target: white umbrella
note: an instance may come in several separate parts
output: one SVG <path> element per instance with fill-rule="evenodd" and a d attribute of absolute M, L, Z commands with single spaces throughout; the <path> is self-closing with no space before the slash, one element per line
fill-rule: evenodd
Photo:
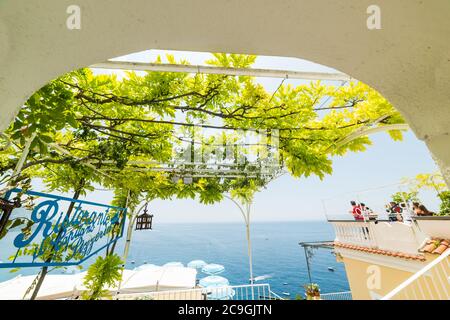
<path fill-rule="evenodd" d="M 86 276 L 87 272 L 82 272 L 84 273 L 78 274 L 80 276 L 80 280 L 76 288 L 79 292 L 81 295 L 81 292 L 87 290 L 83 283 L 84 281 L 84 277 Z M 133 276 L 136 272 L 137 271 L 130 270 L 124 269 L 126 270 L 123 270 L 122 278 L 122 282 L 126 281 Z M 118 283 L 117 283 L 114 285 L 109 287 L 103 288 L 106 290 L 110 290 L 108 291 L 113 292 L 117 291 L 118 287 Z"/>
<path fill-rule="evenodd" d="M 219 276 L 210 276 L 200 279 L 199 284 L 206 289 L 204 291 L 207 295 L 208 299 L 213 300 L 227 300 L 235 295 L 235 291 L 229 286 L 229 282 L 226 278 Z"/>
<path fill-rule="evenodd" d="M 160 268 L 162 267 L 152 264 L 144 264 L 140 266 L 133 269 L 133 271 L 139 271 L 147 269 L 151 269 Z"/>
<path fill-rule="evenodd" d="M 158 268 L 151 268 L 135 271 L 125 280 L 123 282 L 120 290 L 122 293 L 158 291 L 195 288 L 197 271 L 191 268 L 177 267 L 160 267 Z"/>
<path fill-rule="evenodd" d="M 194 260 L 190 262 L 187 265 L 187 267 L 197 269 L 203 268 L 203 267 L 208 264 L 205 261 L 201 260 Z"/>
<path fill-rule="evenodd" d="M 179 267 L 183 268 L 184 267 L 183 263 L 179 262 L 169 262 L 165 264 L 162 266 L 167 267 Z"/>
<path fill-rule="evenodd" d="M 82 281 L 83 274 L 76 274 L 72 275 L 47 275 L 38 293 L 37 299 L 59 299 L 69 297 L 77 292 L 77 287 Z M 0 300 L 21 300 L 27 290 L 35 279 L 37 275 L 32 275 L 30 276 L 19 276 L 10 280 L 0 283 Z"/>
<path fill-rule="evenodd" d="M 209 300 L 228 300 L 232 298 L 235 294 L 235 290 L 228 286 L 224 286 L 226 287 L 206 287 L 204 293 L 206 293 L 208 301 Z"/>
<path fill-rule="evenodd" d="M 222 265 L 218 264 L 207 264 L 202 268 L 202 272 L 210 275 L 214 275 L 222 273 L 225 269 L 226 268 Z"/>
<path fill-rule="evenodd" d="M 140 270 L 124 270 L 122 284 L 120 291 L 124 293 L 128 293 L 185 289 L 195 288 L 196 282 L 197 271 L 195 269 L 180 267 L 161 267 L 148 265 Z M 47 275 L 38 294 L 37 299 L 62 299 L 80 295 L 83 291 L 87 290 L 83 283 L 85 277 L 87 272 L 70 275 Z M 19 276 L 10 280 L 0 283 L 0 300 L 21 300 L 24 294 L 36 277 L 35 274 L 30 276 Z M 113 293 L 117 291 L 117 284 L 106 289 Z"/>
<path fill-rule="evenodd" d="M 190 289 L 195 287 L 197 270 L 181 267 L 165 267 L 146 265 L 142 265 L 140 270 L 129 270 L 125 269 L 123 272 L 123 278 L 121 284 L 120 293 L 134 293 L 183 289 Z M 105 289 L 109 290 L 112 294 L 118 291 L 117 285 Z M 80 292 L 86 290 L 85 286 L 81 284 L 76 288 Z"/>
<path fill-rule="evenodd" d="M 209 276 L 201 279 L 200 278 L 199 285 L 203 287 L 207 287 L 216 286 L 216 287 L 221 286 L 225 286 L 229 285 L 229 280 L 221 276 Z"/>

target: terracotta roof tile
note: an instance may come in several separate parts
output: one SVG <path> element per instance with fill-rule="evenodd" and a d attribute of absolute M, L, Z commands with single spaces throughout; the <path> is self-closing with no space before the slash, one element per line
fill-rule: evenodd
<path fill-rule="evenodd" d="M 342 243 L 338 242 L 334 242 L 334 246 L 337 247 L 353 250 L 376 254 L 390 256 L 399 258 L 403 259 L 412 260 L 426 261 L 426 256 L 420 254 L 418 255 L 405 253 L 401 252 L 386 250 L 379 249 L 366 247 Z"/>
<path fill-rule="evenodd" d="M 450 240 L 444 239 L 433 238 L 433 239 L 428 240 L 425 244 L 419 251 L 422 252 L 434 254 L 438 254 L 439 255 L 446 251 L 450 246 Z"/>

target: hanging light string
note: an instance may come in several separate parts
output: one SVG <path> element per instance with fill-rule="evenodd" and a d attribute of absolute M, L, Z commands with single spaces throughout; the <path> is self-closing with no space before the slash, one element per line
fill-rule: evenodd
<path fill-rule="evenodd" d="M 330 101 L 331 97 L 331 95 L 328 95 L 327 97 L 316 109 L 320 110 L 322 108 Z M 344 86 L 348 81 L 342 81 L 341 84 L 334 89 L 333 93 L 336 93 L 337 91 L 338 90 Z"/>
<path fill-rule="evenodd" d="M 269 101 L 269 105 L 271 103 L 275 95 L 279 90 L 282 86 L 284 84 L 285 80 L 287 80 L 289 76 L 288 75 L 287 73 L 285 77 L 285 78 L 282 79 L 282 80 L 275 91 L 273 93 Z"/>
<path fill-rule="evenodd" d="M 380 190 L 386 189 L 390 187 L 406 185 L 408 183 L 404 182 L 398 182 L 396 183 L 390 184 L 377 187 L 370 188 L 356 191 L 351 191 L 339 194 L 332 197 L 326 198 L 322 198 L 322 201 L 330 200 L 342 197 L 343 196 L 351 194 L 358 194 L 363 193 Z"/>

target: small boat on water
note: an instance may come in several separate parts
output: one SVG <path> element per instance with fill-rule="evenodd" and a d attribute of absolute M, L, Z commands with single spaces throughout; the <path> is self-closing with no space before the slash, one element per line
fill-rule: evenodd
<path fill-rule="evenodd" d="M 282 294 L 286 296 L 290 296 L 290 293 L 286 292 L 282 292 Z"/>
<path fill-rule="evenodd" d="M 333 272 L 336 270 L 332 267 L 328 267 L 328 270 L 332 272 Z"/>
<path fill-rule="evenodd" d="M 260 276 L 254 277 L 254 279 L 253 279 L 255 282 L 268 279 L 272 277 L 272 275 L 264 275 Z"/>
<path fill-rule="evenodd" d="M 284 282 L 283 285 L 288 285 L 290 283 Z"/>

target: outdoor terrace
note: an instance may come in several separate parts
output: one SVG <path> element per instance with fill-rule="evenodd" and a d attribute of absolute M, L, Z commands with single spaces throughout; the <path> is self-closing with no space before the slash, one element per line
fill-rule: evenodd
<path fill-rule="evenodd" d="M 450 296 L 450 216 L 427 216 L 422 217 L 412 216 L 409 221 L 404 218 L 405 222 L 394 222 L 385 220 L 365 221 L 357 221 L 349 219 L 327 219 L 334 227 L 336 237 L 334 243 L 335 251 L 343 257 L 354 258 L 361 261 L 376 261 L 375 263 L 382 261 L 390 266 L 399 266 L 403 270 L 409 270 L 413 274 L 391 288 L 388 292 L 384 292 L 380 298 L 384 300 L 401 299 L 416 299 L 447 300 Z"/>
<path fill-rule="evenodd" d="M 446 216 L 433 216 L 429 217 L 412 217 L 410 222 L 392 222 L 387 220 L 365 221 L 356 221 L 352 219 L 327 219 L 333 225 L 335 233 L 335 247 L 361 251 L 369 253 L 396 256 L 402 258 L 421 260 L 425 260 L 425 256 L 418 250 L 423 247 L 427 240 L 434 239 L 450 239 L 450 217 Z"/>

